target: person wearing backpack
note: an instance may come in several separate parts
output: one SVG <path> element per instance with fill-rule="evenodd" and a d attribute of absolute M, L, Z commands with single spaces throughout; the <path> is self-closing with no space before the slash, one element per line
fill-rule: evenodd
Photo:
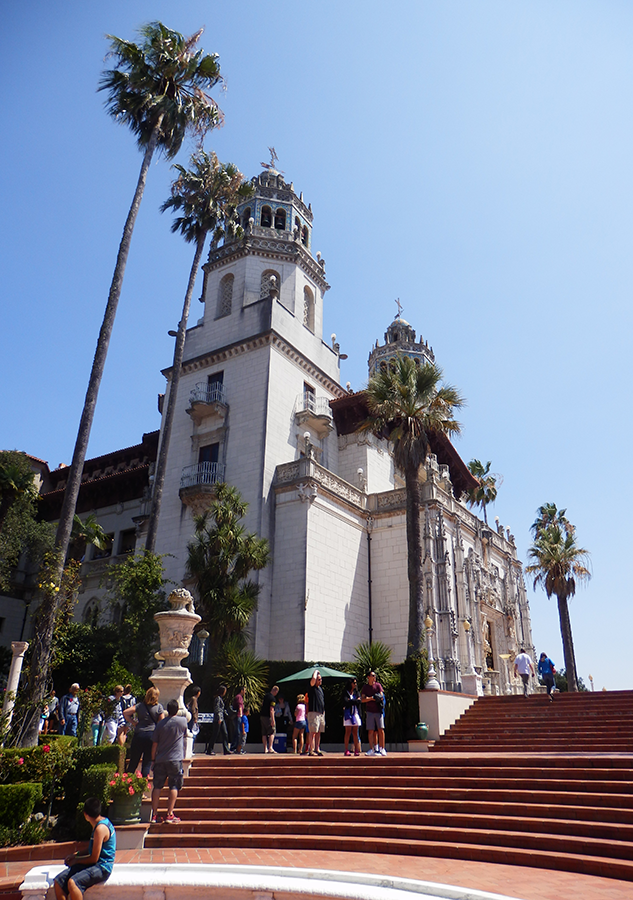
<path fill-rule="evenodd" d="M 367 682 L 361 690 L 361 703 L 365 706 L 366 716 L 366 724 L 370 747 L 367 756 L 386 756 L 384 724 L 384 717 L 385 697 L 382 685 L 376 679 L 376 675 L 372 670 L 367 676 Z"/>

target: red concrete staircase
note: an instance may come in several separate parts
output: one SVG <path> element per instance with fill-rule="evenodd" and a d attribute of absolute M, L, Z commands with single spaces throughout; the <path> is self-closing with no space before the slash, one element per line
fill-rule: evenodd
<path fill-rule="evenodd" d="M 433 752 L 515 752 L 519 751 L 567 753 L 599 751 L 633 753 L 633 691 L 607 692 L 555 693 L 551 702 L 546 695 L 482 697 L 478 699 L 432 747 Z"/>
<path fill-rule="evenodd" d="M 549 868 L 633 880 L 633 754 L 617 752 L 610 744 L 629 732 L 633 691 L 610 695 L 590 695 L 589 702 L 559 695 L 552 703 L 543 697 L 482 698 L 460 721 L 477 720 L 485 753 L 461 746 L 459 753 L 391 754 L 385 758 L 345 758 L 339 754 L 316 758 L 288 756 L 197 757 L 176 805 L 181 824 L 152 825 L 144 843 L 147 848 L 223 847 L 228 848 L 346 850 L 466 859 Z M 547 743 L 541 753 L 533 745 L 539 732 L 555 710 L 583 712 L 570 723 L 567 747 L 554 753 Z M 465 732 L 475 744 L 476 728 Z M 599 714 L 586 723 L 586 711 Z M 506 742 L 508 734 L 514 734 L 514 745 Z M 619 724 L 615 709 L 620 704 Z"/>

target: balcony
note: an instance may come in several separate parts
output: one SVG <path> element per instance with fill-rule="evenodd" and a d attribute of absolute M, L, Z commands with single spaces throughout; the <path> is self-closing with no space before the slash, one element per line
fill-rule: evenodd
<path fill-rule="evenodd" d="M 186 411 L 197 424 L 209 416 L 219 416 L 223 421 L 229 408 L 226 402 L 224 385 L 220 383 L 209 384 L 205 383 L 197 383 L 189 396 L 189 407 Z"/>
<path fill-rule="evenodd" d="M 328 398 L 317 398 L 311 393 L 305 392 L 297 396 L 295 406 L 295 418 L 298 425 L 309 426 L 321 437 L 325 435 L 333 429 L 333 421 L 332 412 Z"/>
<path fill-rule="evenodd" d="M 215 484 L 224 481 L 225 468 L 224 464 L 213 462 L 203 462 L 192 466 L 185 467 L 182 471 L 179 494 L 181 500 L 185 505 L 193 507 L 194 513 L 200 513 L 206 509 L 210 500 L 215 496 Z"/>

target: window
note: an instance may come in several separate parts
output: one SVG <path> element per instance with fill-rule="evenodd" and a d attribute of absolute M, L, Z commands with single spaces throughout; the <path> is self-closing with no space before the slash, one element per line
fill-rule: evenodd
<path fill-rule="evenodd" d="M 219 442 L 199 447 L 199 454 L 198 461 L 200 464 L 205 463 L 217 463 L 219 455 Z"/>
<path fill-rule="evenodd" d="M 136 543 L 136 528 L 121 530 L 119 537 L 119 546 L 118 553 L 121 554 L 133 553 L 135 551 Z"/>
<path fill-rule="evenodd" d="M 249 221 L 252 215 L 251 208 L 247 207 L 244 211 L 242 215 L 241 222 L 242 227 L 245 231 L 248 229 Z"/>
<path fill-rule="evenodd" d="M 274 228 L 277 230 L 285 230 L 286 226 L 286 212 L 283 208 L 279 208 L 275 211 L 274 224 Z"/>
<path fill-rule="evenodd" d="M 269 228 L 272 227 L 272 209 L 268 206 L 264 206 L 261 211 L 261 226 Z"/>
<path fill-rule="evenodd" d="M 307 226 L 303 226 L 302 230 L 301 231 L 301 241 L 307 248 L 309 241 L 309 232 Z"/>
<path fill-rule="evenodd" d="M 232 310 L 232 302 L 234 278 L 233 274 L 227 274 L 220 280 L 217 313 L 218 318 L 230 315 Z"/>
<path fill-rule="evenodd" d="M 276 291 L 276 296 L 279 296 L 280 277 L 279 273 L 273 270 L 266 270 L 262 273 L 260 285 L 260 300 L 266 299 Z"/>
<path fill-rule="evenodd" d="M 303 324 L 311 331 L 314 332 L 314 296 L 310 288 L 306 286 L 304 290 Z"/>
<path fill-rule="evenodd" d="M 95 597 L 94 597 L 89 600 L 84 609 L 82 615 L 82 623 L 89 625 L 93 628 L 97 626 L 100 612 L 99 600 Z"/>
<path fill-rule="evenodd" d="M 304 383 L 303 393 L 304 403 L 304 409 L 308 409 L 312 411 L 316 410 L 316 399 L 315 390 L 313 386 L 308 383 Z"/>

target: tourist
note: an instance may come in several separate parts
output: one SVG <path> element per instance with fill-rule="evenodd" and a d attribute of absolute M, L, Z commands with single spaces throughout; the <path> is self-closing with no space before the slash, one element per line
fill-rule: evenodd
<path fill-rule="evenodd" d="M 198 703 L 201 692 L 201 688 L 198 686 L 193 686 L 191 696 L 187 704 L 187 708 L 190 713 L 190 718 L 188 724 L 188 728 L 194 739 L 199 733 L 198 719 L 199 715 L 199 707 Z"/>
<path fill-rule="evenodd" d="M 130 750 L 130 756 L 127 769 L 128 772 L 135 772 L 142 758 L 141 771 L 142 777 L 148 777 L 151 770 L 153 742 L 153 736 L 156 725 L 166 716 L 163 706 L 158 702 L 160 694 L 159 688 L 151 687 L 146 693 L 143 701 L 139 702 L 125 710 L 123 714 L 126 722 L 131 724 L 134 718 L 136 722 Z"/>
<path fill-rule="evenodd" d="M 73 683 L 70 688 L 69 693 L 63 696 L 60 703 L 60 722 L 61 734 L 73 736 L 77 736 L 77 732 L 80 703 L 78 696 L 80 688 L 79 684 Z"/>
<path fill-rule="evenodd" d="M 181 822 L 174 814 L 174 809 L 179 790 L 183 787 L 183 776 L 184 740 L 187 729 L 187 722 L 184 716 L 178 715 L 179 707 L 177 699 L 171 699 L 167 705 L 168 718 L 163 718 L 156 724 L 152 738 L 153 781 L 151 822 L 159 824 L 164 821 L 171 824 Z M 169 791 L 167 815 L 164 820 L 158 816 L 158 807 L 161 791 L 167 781 Z"/>
<path fill-rule="evenodd" d="M 83 816 L 92 827 L 92 833 L 86 853 L 73 853 L 64 860 L 67 867 L 54 879 L 54 887 L 57 900 L 64 900 L 67 896 L 71 900 L 81 900 L 84 892 L 93 885 L 105 882 L 112 872 L 116 847 L 116 836 L 114 826 L 102 813 L 101 801 L 94 797 L 86 800 L 83 806 Z"/>
<path fill-rule="evenodd" d="M 50 693 L 48 704 L 49 708 L 49 719 L 48 734 L 57 733 L 59 728 L 59 700 L 54 689 Z"/>
<path fill-rule="evenodd" d="M 278 694 L 276 700 L 274 714 L 275 712 L 276 732 L 284 732 L 292 721 L 292 717 L 289 704 L 281 694 Z"/>
<path fill-rule="evenodd" d="M 354 746 L 354 754 L 357 758 L 361 753 L 361 747 L 359 739 L 359 728 L 361 724 L 360 707 L 360 696 L 357 689 L 357 679 L 351 679 L 347 686 L 344 696 L 344 726 L 345 730 L 344 741 L 344 756 L 351 756 L 351 752 L 349 748 L 350 737 L 352 737 Z"/>
<path fill-rule="evenodd" d="M 236 725 L 234 740 L 230 744 L 231 748 L 234 752 L 238 750 L 241 744 L 241 721 L 244 715 L 244 686 L 239 686 L 231 704 L 233 709 L 236 711 L 236 717 L 235 721 Z"/>
<path fill-rule="evenodd" d="M 120 745 L 125 744 L 126 736 L 125 728 L 126 722 L 123 714 L 122 701 L 124 690 L 123 685 L 116 685 L 114 689 L 113 694 L 108 697 L 109 711 L 106 719 L 103 740 L 104 743 L 111 744 L 117 740 Z"/>
<path fill-rule="evenodd" d="M 372 671 L 367 674 L 367 682 L 363 687 L 361 693 L 361 703 L 365 704 L 366 725 L 370 747 L 366 756 L 386 756 L 384 722 L 384 712 L 385 698 L 382 686 L 376 679 L 376 673 Z"/>
<path fill-rule="evenodd" d="M 324 754 L 320 747 L 321 735 L 325 730 L 325 705 L 321 674 L 318 669 L 315 669 L 311 679 L 307 694 L 308 700 L 308 708 L 307 717 L 309 729 L 309 744 L 308 755 L 313 756 L 323 756 Z"/>
<path fill-rule="evenodd" d="M 100 741 L 102 728 L 104 720 L 103 714 L 101 710 L 96 710 L 91 719 L 91 730 L 93 742 L 93 746 L 97 746 Z"/>
<path fill-rule="evenodd" d="M 304 694 L 298 694 L 296 700 L 296 704 L 294 714 L 295 718 L 292 737 L 293 743 L 293 749 L 295 754 L 303 754 L 304 750 L 304 735 L 306 735 L 307 722 L 306 719 L 306 699 Z"/>
<path fill-rule="evenodd" d="M 528 697 L 528 687 L 530 674 L 535 678 L 535 672 L 533 663 L 530 657 L 522 647 L 514 662 L 514 672 L 515 678 L 518 674 L 523 682 L 523 688 L 524 696 Z"/>
<path fill-rule="evenodd" d="M 260 717 L 262 741 L 264 748 L 264 753 L 275 753 L 273 746 L 275 731 L 275 720 L 274 709 L 279 688 L 275 684 L 270 691 L 266 693 L 263 699 L 260 713 Z"/>
<path fill-rule="evenodd" d="M 244 707 L 242 716 L 238 720 L 238 725 L 240 730 L 239 735 L 239 741 L 237 751 L 242 755 L 246 754 L 245 747 L 249 730 L 249 720 L 250 710 Z"/>
<path fill-rule="evenodd" d="M 541 652 L 537 667 L 538 673 L 545 683 L 549 699 L 553 700 L 552 692 L 555 690 L 554 682 L 555 666 L 551 659 L 545 654 L 547 653 Z"/>
<path fill-rule="evenodd" d="M 229 745 L 228 734 L 224 718 L 225 716 L 225 709 L 224 700 L 227 690 L 226 686 L 222 685 L 216 691 L 213 701 L 213 712 L 214 718 L 211 735 L 207 751 L 208 755 L 215 755 L 214 746 L 218 739 L 221 738 L 224 755 L 228 755 L 232 753 Z"/>

